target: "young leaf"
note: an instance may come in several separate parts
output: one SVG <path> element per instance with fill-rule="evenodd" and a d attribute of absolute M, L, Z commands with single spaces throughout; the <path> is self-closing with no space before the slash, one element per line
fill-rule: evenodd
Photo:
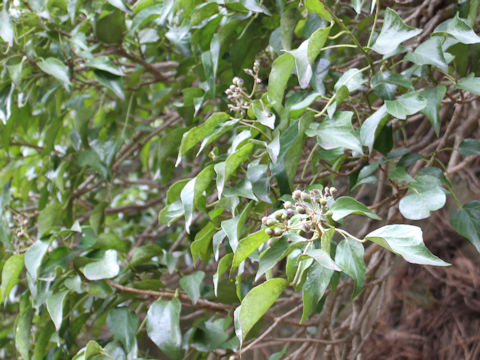
<path fill-rule="evenodd" d="M 362 290 L 364 285 L 366 268 L 363 256 L 364 256 L 364 248 L 362 244 L 357 241 L 350 238 L 346 238 L 339 243 L 336 249 L 335 261 L 340 268 L 355 281 L 353 297 L 357 296 Z"/>
<path fill-rule="evenodd" d="M 368 234 L 365 239 L 372 241 L 385 248 L 401 256 L 408 262 L 418 264 L 440 266 L 448 266 L 450 265 L 434 255 L 425 247 L 422 235 L 422 231 L 419 227 L 410 225 L 387 225 Z"/>
<path fill-rule="evenodd" d="M 235 313 L 235 319 L 238 324 L 237 335 L 241 341 L 243 340 L 255 324 L 273 304 L 287 286 L 287 282 L 285 279 L 277 278 L 273 278 L 250 290 L 242 301 L 240 306 Z"/>
<path fill-rule="evenodd" d="M 107 318 L 107 326 L 110 331 L 123 345 L 126 350 L 129 352 L 136 343 L 136 334 L 138 326 L 138 318 L 135 312 L 131 311 L 126 307 L 118 307 L 120 308 L 115 308 L 109 311 Z"/>
<path fill-rule="evenodd" d="M 200 297 L 201 292 L 202 282 L 205 277 L 205 273 L 202 271 L 198 271 L 196 272 L 182 277 L 179 282 L 181 287 L 186 291 L 188 295 L 191 299 L 193 304 L 197 304 L 196 303 Z"/>
<path fill-rule="evenodd" d="M 158 300 L 151 304 L 147 314 L 147 333 L 149 337 L 169 358 L 176 359 L 181 359 L 181 351 L 182 337 L 180 327 L 180 320 L 181 302 L 176 298 L 174 298 L 170 301 Z"/>
<path fill-rule="evenodd" d="M 63 307 L 65 298 L 69 291 L 62 291 L 51 295 L 47 298 L 46 303 L 47 309 L 54 324 L 57 331 L 60 329 L 63 319 Z"/>
<path fill-rule="evenodd" d="M 373 212 L 365 205 L 350 197 L 345 196 L 337 199 L 335 201 L 330 207 L 330 209 L 333 213 L 332 218 L 337 221 L 351 214 L 358 214 L 366 216 L 376 220 L 381 220 L 381 218 Z"/>
<path fill-rule="evenodd" d="M 119 266 L 117 262 L 117 250 L 106 250 L 103 257 L 98 260 L 88 264 L 82 269 L 84 276 L 89 280 L 96 280 L 107 279 L 115 277 L 119 272 Z"/>
<path fill-rule="evenodd" d="M 471 201 L 453 213 L 450 218 L 450 223 L 455 230 L 473 244 L 480 253 L 480 201 Z"/>
<path fill-rule="evenodd" d="M 242 261 L 243 261 L 250 255 L 262 244 L 267 241 L 269 237 L 263 229 L 258 231 L 239 241 L 238 246 L 235 251 L 235 252 L 232 264 L 232 271 L 239 266 Z"/>
<path fill-rule="evenodd" d="M 400 200 L 399 207 L 401 214 L 408 219 L 414 220 L 418 220 L 426 218 L 430 216 L 430 212 L 437 210 L 443 207 L 446 201 L 446 195 L 442 189 L 440 181 L 435 177 L 428 175 L 425 175 L 416 177 L 416 180 L 409 185 L 410 194 L 404 197 Z"/>
<path fill-rule="evenodd" d="M 315 308 L 324 294 L 329 284 L 334 271 L 322 266 L 318 263 L 314 263 L 309 269 L 307 273 L 306 280 L 303 286 L 302 294 L 303 302 L 303 314 L 300 323 L 302 323 L 313 313 Z"/>
<path fill-rule="evenodd" d="M 393 10 L 388 7 L 385 11 L 385 18 L 380 33 L 372 47 L 373 50 L 383 55 L 390 54 L 403 42 L 421 33 L 423 30 L 414 28 L 405 24 L 398 14 Z"/>
<path fill-rule="evenodd" d="M 427 102 L 425 98 L 416 92 L 410 92 L 401 96 L 395 100 L 385 100 L 386 107 L 388 113 L 395 117 L 399 119 L 406 119 L 407 116 L 414 114 L 422 110 L 427 106 Z"/>
<path fill-rule="evenodd" d="M 308 10 L 317 14 L 321 17 L 327 22 L 331 22 L 332 18 L 330 14 L 325 8 L 322 2 L 318 0 L 306 0 L 305 4 Z"/>

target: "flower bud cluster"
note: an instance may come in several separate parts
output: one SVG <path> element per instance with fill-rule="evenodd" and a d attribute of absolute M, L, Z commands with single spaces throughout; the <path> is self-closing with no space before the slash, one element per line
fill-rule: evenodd
<path fill-rule="evenodd" d="M 284 202 L 284 209 L 278 210 L 269 216 L 262 217 L 262 223 L 267 227 L 265 230 L 266 234 L 272 237 L 280 237 L 284 235 L 287 230 L 297 230 L 306 234 L 319 232 L 322 227 L 322 223 L 332 214 L 327 204 L 336 192 L 336 188 L 332 187 L 327 187 L 322 191 L 316 189 L 308 191 L 295 190 L 292 194 L 292 197 L 295 202 L 287 201 Z"/>
<path fill-rule="evenodd" d="M 259 84 L 263 81 L 259 78 L 258 74 L 260 69 L 260 62 L 259 60 L 255 60 L 254 64 L 252 69 L 244 69 L 244 72 L 248 75 L 253 77 L 255 82 L 255 83 Z"/>
<path fill-rule="evenodd" d="M 247 100 L 248 96 L 246 94 L 246 90 L 244 86 L 244 80 L 238 77 L 234 77 L 230 86 L 225 92 L 229 101 L 232 103 L 227 105 L 231 112 L 239 112 L 243 113 L 249 107 L 249 103 Z"/>

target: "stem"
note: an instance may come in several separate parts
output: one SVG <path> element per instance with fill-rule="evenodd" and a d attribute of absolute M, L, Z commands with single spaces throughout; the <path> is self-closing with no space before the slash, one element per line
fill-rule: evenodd
<path fill-rule="evenodd" d="M 363 243 L 367 240 L 365 239 L 360 239 L 354 236 L 348 232 L 342 229 L 336 228 L 334 229 L 338 232 L 345 238 L 349 237 L 356 241 L 361 242 L 359 243 Z"/>
<path fill-rule="evenodd" d="M 369 48 L 370 47 L 373 36 L 377 21 L 380 7 L 380 0 L 377 0 L 376 3 L 376 9 L 374 18 L 374 22 L 372 28 L 367 44 L 367 48 Z"/>
<path fill-rule="evenodd" d="M 367 51 L 363 48 L 356 36 L 348 29 L 341 19 L 337 17 L 331 9 L 324 3 L 326 2 L 322 2 L 322 3 L 324 7 L 331 16 L 334 21 L 349 35 L 354 43 L 364 55 L 366 58 L 369 65 L 371 69 L 371 72 L 374 73 L 374 69 L 373 62 L 370 56 Z"/>

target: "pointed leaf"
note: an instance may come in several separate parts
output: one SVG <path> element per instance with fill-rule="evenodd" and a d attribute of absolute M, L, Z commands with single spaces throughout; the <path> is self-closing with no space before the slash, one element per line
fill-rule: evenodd
<path fill-rule="evenodd" d="M 92 59 L 86 63 L 86 66 L 89 67 L 107 72 L 114 75 L 119 76 L 123 76 L 125 75 L 123 71 L 116 65 L 106 56 L 99 56 Z"/>
<path fill-rule="evenodd" d="M 169 357 L 173 359 L 181 359 L 181 353 L 182 337 L 180 327 L 180 320 L 181 302 L 176 298 L 174 298 L 170 301 L 158 300 L 150 305 L 150 307 L 147 313 L 147 333 L 150 339 Z"/>
<path fill-rule="evenodd" d="M 342 270 L 331 258 L 329 254 L 327 253 L 322 249 L 309 249 L 305 254 L 300 256 L 298 260 L 302 260 L 306 258 L 313 258 L 317 263 L 326 268 L 331 270 L 340 271 Z"/>
<path fill-rule="evenodd" d="M 235 252 L 232 264 L 232 272 L 236 268 L 263 243 L 268 240 L 269 236 L 266 233 L 264 229 L 258 231 L 239 241 L 238 246 Z"/>
<path fill-rule="evenodd" d="M 67 89 L 70 84 L 69 71 L 67 67 L 64 63 L 59 60 L 55 58 L 50 57 L 37 63 L 38 67 L 44 72 L 56 78 L 62 82 Z"/>
<path fill-rule="evenodd" d="M 191 299 L 193 304 L 196 304 L 200 296 L 201 292 L 202 282 L 205 277 L 205 273 L 202 271 L 198 271 L 194 273 L 189 275 L 187 275 L 182 277 L 179 282 L 180 285 L 186 292 Z"/>
<path fill-rule="evenodd" d="M 314 263 L 309 269 L 307 273 L 306 280 L 303 286 L 302 296 L 303 300 L 303 314 L 300 323 L 302 323 L 313 313 L 315 308 L 323 296 L 329 284 L 334 271 L 326 268 L 318 263 Z"/>
<path fill-rule="evenodd" d="M 5 262 L 3 266 L 2 275 L 1 287 L 0 300 L 3 301 L 7 298 L 12 288 L 18 283 L 20 275 L 24 267 L 24 254 L 16 254 L 9 257 Z"/>
<path fill-rule="evenodd" d="M 257 286 L 249 291 L 249 292 L 241 302 L 240 309 L 235 315 L 239 326 L 237 335 L 241 341 L 243 340 L 255 324 L 273 304 L 287 286 L 287 282 L 285 279 L 277 278 L 273 278 L 260 285 Z"/>
<path fill-rule="evenodd" d="M 369 152 L 372 152 L 373 146 L 376 138 L 380 132 L 382 127 L 382 123 L 386 120 L 385 118 L 387 114 L 386 106 L 383 105 L 364 121 L 360 129 L 360 140 L 364 146 L 366 146 L 369 148 Z"/>
<path fill-rule="evenodd" d="M 58 293 L 53 294 L 48 297 L 46 303 L 48 312 L 54 324 L 57 331 L 60 329 L 62 323 L 63 317 L 63 309 L 65 298 L 69 291 L 63 291 Z"/>
<path fill-rule="evenodd" d="M 395 117 L 399 119 L 406 119 L 407 116 L 414 114 L 422 110 L 427 106 L 427 102 L 425 98 L 416 92 L 410 92 L 401 96 L 395 100 L 385 100 L 386 107 L 388 113 Z"/>
<path fill-rule="evenodd" d="M 337 221 L 351 214 L 358 214 L 366 216 L 376 220 L 381 220 L 381 217 L 380 217 L 374 213 L 366 206 L 353 198 L 346 196 L 336 199 L 332 206 L 330 206 L 330 210 L 333 212 L 332 219 Z"/>
<path fill-rule="evenodd" d="M 268 84 L 269 84 L 267 93 L 270 101 L 276 111 L 278 111 L 282 108 L 283 98 L 286 86 L 289 78 L 293 69 L 295 62 L 295 57 L 288 53 L 286 53 L 275 59 L 272 65 L 272 69 L 270 73 L 269 78 Z"/>
<path fill-rule="evenodd" d="M 426 218 L 430 216 L 430 212 L 437 210 L 443 207 L 446 201 L 446 195 L 442 189 L 440 181 L 435 177 L 428 175 L 421 176 L 418 176 L 415 181 L 409 184 L 410 193 L 400 200 L 399 207 L 401 214 L 408 219 L 414 220 L 418 220 Z"/>
<path fill-rule="evenodd" d="M 448 266 L 450 265 L 432 254 L 425 246 L 423 240 L 422 231 L 419 227 L 410 225 L 387 225 L 368 234 L 364 239 L 372 241 L 385 248 L 401 256 L 408 262 L 418 264 L 440 266 Z"/>
<path fill-rule="evenodd" d="M 421 111 L 430 121 L 438 137 L 440 130 L 441 124 L 440 109 L 441 103 L 446 93 L 447 88 L 443 85 L 439 85 L 434 88 L 424 90 L 419 94 L 426 99 L 427 103 L 426 107 Z"/>
<path fill-rule="evenodd" d="M 383 55 L 391 53 L 403 42 L 421 33 L 423 30 L 414 28 L 405 24 L 398 14 L 393 10 L 388 7 L 385 11 L 385 18 L 380 33 L 372 47 L 373 50 Z"/>
<path fill-rule="evenodd" d="M 452 214 L 450 219 L 450 223 L 455 230 L 473 244 L 480 253 L 480 201 L 473 201 L 466 204 L 461 208 L 457 210 Z"/>
<path fill-rule="evenodd" d="M 25 265 L 27 270 L 33 281 L 36 281 L 38 274 L 38 270 L 42 262 L 43 258 L 47 251 L 49 246 L 49 241 L 45 241 L 37 240 L 33 245 L 29 247 L 25 254 Z"/>
<path fill-rule="evenodd" d="M 346 238 L 339 243 L 336 249 L 335 261 L 340 268 L 349 276 L 353 279 L 355 283 L 353 297 L 357 296 L 363 288 L 365 279 L 365 272 L 366 268 L 363 256 L 364 256 L 364 248 L 362 244 L 357 241 L 350 238 Z"/>
<path fill-rule="evenodd" d="M 454 18 L 445 21 L 437 26 L 432 34 L 433 35 L 447 35 L 451 36 L 462 43 L 467 44 L 473 44 L 480 43 L 480 38 L 473 30 L 467 22 L 459 17 L 458 12 Z"/>
<path fill-rule="evenodd" d="M 138 319 L 137 315 L 126 307 L 118 307 L 120 308 L 115 308 L 109 311 L 107 319 L 107 324 L 108 328 L 113 335 L 121 342 L 126 350 L 130 351 L 136 342 L 136 334 L 138 326 Z"/>
<path fill-rule="evenodd" d="M 459 153 L 465 156 L 472 155 L 480 155 L 480 140 L 472 139 L 473 138 L 468 138 L 463 140 L 461 144 L 459 145 L 458 150 Z"/>
<path fill-rule="evenodd" d="M 459 89 L 465 90 L 471 92 L 472 94 L 479 95 L 480 97 L 480 77 L 475 77 L 471 76 L 469 77 L 461 78 L 457 83 L 456 87 Z"/>
<path fill-rule="evenodd" d="M 117 262 L 117 250 L 106 250 L 103 257 L 101 259 L 88 264 L 82 269 L 84 276 L 89 280 L 96 280 L 107 279 L 115 277 L 119 272 L 119 266 Z"/>

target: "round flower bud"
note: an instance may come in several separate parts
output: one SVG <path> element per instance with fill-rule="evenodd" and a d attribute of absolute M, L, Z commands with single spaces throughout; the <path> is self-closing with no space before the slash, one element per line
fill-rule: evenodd
<path fill-rule="evenodd" d="M 291 218 L 295 213 L 295 211 L 291 208 L 290 208 L 286 210 L 286 214 L 288 218 Z"/>
<path fill-rule="evenodd" d="M 274 235 L 275 236 L 282 236 L 284 232 L 284 229 L 277 227 L 273 229 Z"/>
<path fill-rule="evenodd" d="M 310 195 L 304 192 L 301 195 L 301 199 L 305 201 L 310 201 L 311 199 Z"/>
<path fill-rule="evenodd" d="M 298 200 L 300 200 L 302 195 L 302 192 L 299 190 L 295 190 L 292 195 L 293 199 Z"/>
<path fill-rule="evenodd" d="M 273 215 L 275 219 L 280 220 L 282 219 L 284 212 L 282 210 L 278 210 L 274 212 Z"/>
<path fill-rule="evenodd" d="M 327 201 L 325 198 L 321 198 L 320 200 L 320 204 L 322 205 L 326 205 Z"/>
<path fill-rule="evenodd" d="M 269 218 L 268 219 L 266 223 L 267 226 L 273 226 L 277 224 L 277 221 L 273 219 Z"/>
<path fill-rule="evenodd" d="M 324 192 L 326 195 L 330 195 L 330 191 L 329 187 L 325 187 Z"/>
<path fill-rule="evenodd" d="M 263 218 L 262 216 L 262 224 L 267 225 L 268 217 L 264 216 Z"/>
<path fill-rule="evenodd" d="M 290 201 L 286 201 L 284 204 L 284 208 L 287 209 L 293 208 L 293 205 Z"/>
<path fill-rule="evenodd" d="M 308 232 L 312 229 L 311 228 L 310 224 L 307 223 L 303 223 L 301 227 L 301 230 L 305 232 Z"/>
<path fill-rule="evenodd" d="M 305 214 L 306 212 L 306 211 L 305 207 L 301 206 L 297 206 L 296 209 L 296 211 L 300 214 Z"/>
<path fill-rule="evenodd" d="M 274 234 L 274 230 L 271 228 L 267 228 L 265 231 L 268 236 L 273 236 Z"/>
<path fill-rule="evenodd" d="M 330 192 L 332 195 L 337 192 L 337 189 L 335 187 L 331 187 L 330 190 Z"/>
<path fill-rule="evenodd" d="M 334 213 L 330 210 L 328 211 L 327 211 L 326 215 L 327 217 L 331 217 L 333 214 Z"/>
<path fill-rule="evenodd" d="M 271 247 L 273 245 L 273 241 L 270 237 L 270 239 L 268 239 L 267 244 L 268 247 Z"/>

